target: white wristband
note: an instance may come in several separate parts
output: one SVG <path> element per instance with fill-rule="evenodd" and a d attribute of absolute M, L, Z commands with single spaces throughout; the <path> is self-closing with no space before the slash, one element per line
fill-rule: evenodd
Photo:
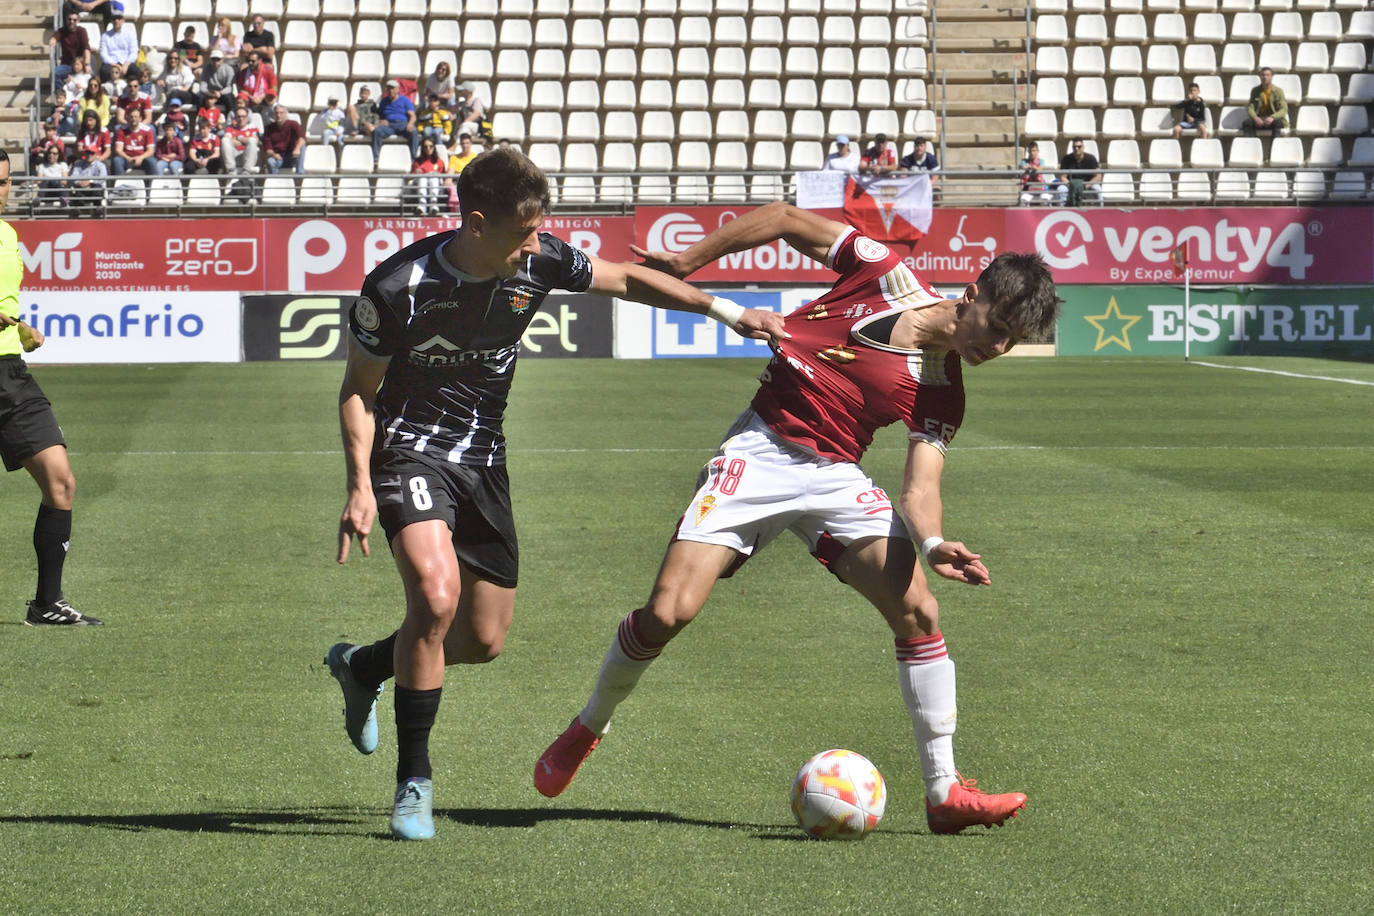
<path fill-rule="evenodd" d="M 923 558 L 929 562 L 929 556 L 931 551 L 946 540 L 940 535 L 935 535 L 923 541 L 920 547 Z"/>
<path fill-rule="evenodd" d="M 721 297 L 714 297 L 706 313 L 707 317 L 714 319 L 729 327 L 733 328 L 740 320 L 745 310 L 743 306 Z"/>

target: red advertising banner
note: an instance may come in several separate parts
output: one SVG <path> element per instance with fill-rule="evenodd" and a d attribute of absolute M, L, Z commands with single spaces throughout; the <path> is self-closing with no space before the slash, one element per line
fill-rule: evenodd
<path fill-rule="evenodd" d="M 1170 252 L 1186 242 L 1195 284 L 1374 284 L 1374 208 L 1016 209 L 936 208 L 925 236 L 908 242 L 888 240 L 920 277 L 938 284 L 967 284 L 1002 250 L 1040 251 L 1061 283 L 1139 284 L 1173 281 Z M 14 221 L 25 269 L 24 291 L 108 290 L 115 291 L 352 292 L 368 271 L 407 244 L 457 225 L 456 218 L 357 219 L 54 220 Z M 650 250 L 681 251 L 748 207 L 638 207 L 634 216 L 547 217 L 544 228 L 594 256 L 614 261 L 634 260 L 628 246 L 635 242 Z M 698 282 L 827 286 L 832 272 L 781 242 L 723 258 L 692 276 Z M 839 211 L 818 211 L 839 219 Z"/>
<path fill-rule="evenodd" d="M 26 270 L 22 288 L 27 292 L 75 290 L 139 291 L 332 292 L 345 293 L 357 290 L 367 272 L 404 246 L 437 232 L 457 227 L 456 218 L 413 219 L 270 219 L 14 221 Z M 615 261 L 632 260 L 633 220 L 627 216 L 608 217 L 546 217 L 544 229 L 597 257 Z"/>
<path fill-rule="evenodd" d="M 1204 284 L 1363 284 L 1374 282 L 1374 242 L 1374 208 L 1263 208 L 1134 209 L 1094 208 L 1090 209 L 1026 208 L 1005 211 L 1006 236 L 1011 247 L 1037 250 L 1047 260 L 1059 283 L 1141 284 L 1174 281 L 1171 252 L 1187 243 L 1192 282 Z"/>

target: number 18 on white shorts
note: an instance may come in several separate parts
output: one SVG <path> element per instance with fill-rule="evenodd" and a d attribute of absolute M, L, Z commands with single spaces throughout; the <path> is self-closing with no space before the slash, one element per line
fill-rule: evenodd
<path fill-rule="evenodd" d="M 680 523 L 677 539 L 727 546 L 747 556 L 766 545 L 784 530 L 790 530 L 806 543 L 809 551 L 825 561 L 825 542 L 842 547 L 868 537 L 909 537 L 885 490 L 879 489 L 857 464 L 820 458 L 775 436 L 753 411 L 744 412 L 705 468 L 702 482 Z"/>

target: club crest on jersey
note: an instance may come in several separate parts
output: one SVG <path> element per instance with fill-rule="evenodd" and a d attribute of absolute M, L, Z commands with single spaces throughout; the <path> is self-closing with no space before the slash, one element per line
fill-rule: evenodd
<path fill-rule="evenodd" d="M 376 331 L 380 325 L 380 315 L 375 305 L 368 297 L 362 296 L 355 301 L 354 308 L 354 313 L 359 326 L 366 331 Z"/>
<path fill-rule="evenodd" d="M 889 255 L 889 250 L 886 246 L 868 237 L 861 237 L 855 241 L 854 251 L 860 259 L 867 262 L 879 262 Z M 879 214 L 886 229 L 891 229 L 894 215 L 895 201 L 878 201 L 879 207 Z M 889 192 L 885 186 L 882 191 Z"/>
<path fill-rule="evenodd" d="M 703 520 L 715 506 L 717 500 L 713 494 L 708 494 L 698 503 L 696 519 L 696 524 L 700 525 Z"/>
<path fill-rule="evenodd" d="M 535 291 L 525 287 L 520 287 L 509 291 L 508 303 L 512 313 L 518 315 L 524 314 L 531 307 L 535 295 Z"/>
<path fill-rule="evenodd" d="M 807 315 L 807 320 L 814 320 L 826 318 L 828 314 L 827 306 L 823 303 L 816 303 L 812 307 Z"/>

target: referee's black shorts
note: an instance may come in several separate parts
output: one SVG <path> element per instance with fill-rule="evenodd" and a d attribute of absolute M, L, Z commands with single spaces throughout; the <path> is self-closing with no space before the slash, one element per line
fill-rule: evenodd
<path fill-rule="evenodd" d="M 382 450 L 373 453 L 371 470 L 373 490 L 378 502 L 378 516 L 390 542 L 408 524 L 430 519 L 440 519 L 449 526 L 456 555 L 461 562 L 483 578 L 501 587 L 516 588 L 518 577 L 518 547 L 505 465 L 491 467 L 459 465 L 411 451 Z"/>
<path fill-rule="evenodd" d="M 26 363 L 19 355 L 0 357 L 0 455 L 8 472 L 18 470 L 26 459 L 49 447 L 66 443 L 49 401 L 35 380 L 30 376 Z"/>

